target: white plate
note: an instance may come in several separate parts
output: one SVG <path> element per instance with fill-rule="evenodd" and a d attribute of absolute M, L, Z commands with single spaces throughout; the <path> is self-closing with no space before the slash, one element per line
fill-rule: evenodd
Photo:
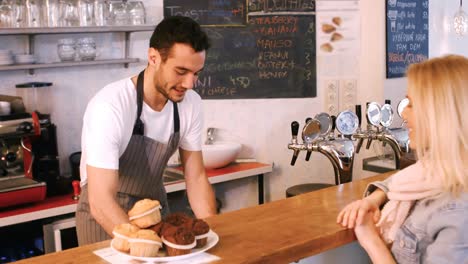
<path fill-rule="evenodd" d="M 183 255 L 178 256 L 156 257 L 144 257 L 132 256 L 127 253 L 118 250 L 114 248 L 112 239 L 110 248 L 120 255 L 127 259 L 139 260 L 141 261 L 153 263 L 151 262 L 166 262 L 180 260 L 189 258 L 195 256 L 208 250 L 217 244 L 219 240 L 219 237 L 214 231 L 210 230 L 208 234 L 207 241 L 206 245 L 201 248 L 191 249 L 191 253 Z M 162 252 L 166 252 L 163 249 Z"/>

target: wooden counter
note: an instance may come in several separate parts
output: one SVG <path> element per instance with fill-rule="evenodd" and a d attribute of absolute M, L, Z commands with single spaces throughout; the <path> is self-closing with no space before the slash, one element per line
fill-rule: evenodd
<path fill-rule="evenodd" d="M 348 203 L 361 197 L 368 183 L 377 180 L 383 180 L 394 172 L 384 174 L 290 198 L 276 201 L 261 205 L 215 216 L 207 219 L 211 227 L 220 237 L 220 242 L 208 252 L 221 257 L 220 263 L 286 263 L 299 260 L 346 244 L 356 240 L 353 231 L 345 229 L 336 224 L 336 217 L 339 211 Z M 95 244 L 24 260 L 17 263 L 107 263 L 92 253 L 95 250 L 109 246 L 109 240 Z"/>

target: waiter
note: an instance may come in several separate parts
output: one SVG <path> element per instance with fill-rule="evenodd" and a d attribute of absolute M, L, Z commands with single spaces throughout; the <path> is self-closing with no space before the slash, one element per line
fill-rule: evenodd
<path fill-rule="evenodd" d="M 205 218 L 215 214 L 215 204 L 214 193 L 205 173 L 201 150 L 201 134 L 203 126 L 203 116 L 200 96 L 192 90 L 193 86 L 204 66 L 206 51 L 209 47 L 208 37 L 196 22 L 186 17 L 168 17 L 158 24 L 151 37 L 148 53 L 148 66 L 138 75 L 109 84 L 96 94 L 88 104 L 83 120 L 82 141 L 82 155 L 80 169 L 82 191 L 76 214 L 76 226 L 79 246 L 112 238 L 112 230 L 116 225 L 129 222 L 127 213 L 136 201 L 145 198 L 160 200 L 163 215 L 168 213 L 167 197 L 163 183 L 163 172 L 169 159 L 178 148 L 183 165 L 189 202 L 197 218 Z"/>

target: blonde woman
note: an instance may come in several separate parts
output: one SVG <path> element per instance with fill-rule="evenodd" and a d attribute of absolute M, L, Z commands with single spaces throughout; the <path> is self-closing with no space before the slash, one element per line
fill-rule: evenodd
<path fill-rule="evenodd" d="M 373 263 L 468 263 L 468 58 L 451 55 L 411 65 L 407 71 L 409 104 L 403 112 L 403 118 L 407 121 L 411 146 L 418 154 L 418 162 L 395 174 L 385 181 L 370 184 L 364 199 L 356 201 L 346 206 L 338 215 L 337 222 L 346 228 L 353 228 L 361 246 L 366 250 Z M 378 209 L 384 204 L 383 211 Z"/>

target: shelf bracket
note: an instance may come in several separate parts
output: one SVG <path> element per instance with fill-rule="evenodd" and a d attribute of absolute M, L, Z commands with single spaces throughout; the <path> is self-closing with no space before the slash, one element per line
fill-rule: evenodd
<path fill-rule="evenodd" d="M 129 42 L 130 40 L 130 32 L 125 32 L 125 40 L 124 45 L 125 55 L 125 59 L 129 58 L 130 48 Z M 130 67 L 129 66 L 129 63 L 125 63 L 124 66 L 126 68 Z"/>
<path fill-rule="evenodd" d="M 28 41 L 27 45 L 28 45 L 27 49 L 29 53 L 28 54 L 34 55 L 34 47 L 35 35 L 33 34 L 29 35 L 28 36 Z M 34 75 L 34 69 L 29 69 L 28 71 L 29 75 Z"/>

